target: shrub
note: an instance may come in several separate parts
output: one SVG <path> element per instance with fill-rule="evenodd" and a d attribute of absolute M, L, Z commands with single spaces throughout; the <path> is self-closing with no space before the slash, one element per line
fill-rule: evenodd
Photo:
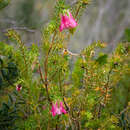
<path fill-rule="evenodd" d="M 117 89 L 123 81 L 124 76 L 129 74 L 129 66 L 128 62 L 129 56 L 129 44 L 124 44 L 128 46 L 126 47 L 121 42 L 112 54 L 101 53 L 101 50 L 106 47 L 106 44 L 99 41 L 93 43 L 78 54 L 73 53 L 68 50 L 66 44 L 69 40 L 76 30 L 76 26 L 75 22 L 79 24 L 79 19 L 84 10 L 89 3 L 89 0 L 80 0 L 71 6 L 66 5 L 64 0 L 58 0 L 56 4 L 53 18 L 44 28 L 42 34 L 42 40 L 40 45 L 34 44 L 28 47 L 24 43 L 17 32 L 13 30 L 8 30 L 7 34 L 8 38 L 15 44 L 10 45 L 0 42 L 0 71 L 1 69 L 0 78 L 1 96 L 3 100 L 9 100 L 7 97 L 7 93 L 13 97 L 12 104 L 9 105 L 5 103 L 1 106 L 0 113 L 1 119 L 0 124 L 4 122 L 1 129 L 13 129 L 14 125 L 12 127 L 12 121 L 18 129 L 32 130 L 39 129 L 77 129 L 119 129 L 123 128 L 125 129 L 129 128 L 128 112 L 129 106 L 129 98 L 128 94 L 124 103 L 119 106 L 120 102 L 116 102 L 115 99 L 119 100 L 117 92 L 122 96 L 122 93 Z M 60 30 L 59 28 L 62 23 L 65 30 Z M 10 122 L 9 124 L 5 122 L 5 118 Z M 11 107 L 17 111 L 13 112 L 10 108 Z M 21 89 L 15 89 L 20 85 Z M 63 21 L 59 21 L 61 17 Z M 75 24 L 75 26 L 69 25 L 71 24 Z M 19 119 L 15 118 L 17 115 Z"/>

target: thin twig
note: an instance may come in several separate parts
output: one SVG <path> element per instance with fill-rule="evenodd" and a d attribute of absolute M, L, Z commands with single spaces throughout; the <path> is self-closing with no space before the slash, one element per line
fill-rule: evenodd
<path fill-rule="evenodd" d="M 77 10 L 75 16 L 75 20 L 76 18 L 77 17 L 81 7 L 81 6 L 80 4 Z"/>
<path fill-rule="evenodd" d="M 45 76 L 44 74 L 45 81 L 44 85 L 45 83 L 45 86 L 46 90 L 49 103 L 50 103 L 51 106 L 52 103 L 49 95 L 48 86 L 48 58 L 54 43 L 55 38 L 56 34 L 56 32 L 55 30 L 52 40 L 52 44 L 51 42 L 50 47 L 46 56 L 44 63 L 44 68 Z"/>
<path fill-rule="evenodd" d="M 13 30 L 11 29 L 16 30 L 26 31 L 31 33 L 35 33 L 36 31 L 28 28 L 26 27 L 11 27 L 6 29 L 5 29 L 1 32 L 5 32 L 4 33 L 8 31 L 9 30 Z"/>
<path fill-rule="evenodd" d="M 38 67 L 41 79 L 42 83 L 45 84 L 45 81 L 43 80 L 43 76 L 40 64 L 38 62 Z"/>

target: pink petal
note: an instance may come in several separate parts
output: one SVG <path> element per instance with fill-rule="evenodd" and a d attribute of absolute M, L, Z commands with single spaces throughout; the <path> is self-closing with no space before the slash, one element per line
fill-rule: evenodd
<path fill-rule="evenodd" d="M 64 24 L 61 24 L 60 27 L 60 32 L 63 31 L 64 27 Z"/>
<path fill-rule="evenodd" d="M 58 108 L 58 102 L 56 102 L 55 107 L 56 108 Z"/>
<path fill-rule="evenodd" d="M 53 118 L 56 114 L 55 110 L 55 106 L 56 105 L 52 104 L 52 109 L 51 110 Z"/>
<path fill-rule="evenodd" d="M 58 102 L 55 103 L 57 104 L 52 104 L 52 109 L 51 110 L 53 118 L 57 113 L 57 115 L 61 115 L 62 113 L 66 114 L 67 113 L 63 106 L 63 104 L 64 103 L 60 102 L 60 106 L 58 108 Z"/>
<path fill-rule="evenodd" d="M 73 28 L 77 26 L 77 22 L 72 18 L 71 20 L 70 18 L 70 27 Z"/>
<path fill-rule="evenodd" d="M 56 105 L 55 110 L 56 114 L 60 115 L 61 114 L 63 113 L 60 111 L 60 108 L 58 108 L 58 102 L 56 102 L 56 103 L 55 107 Z"/>
<path fill-rule="evenodd" d="M 67 113 L 63 106 L 63 104 L 64 103 L 60 102 L 60 108 L 62 113 L 66 114 Z"/>
<path fill-rule="evenodd" d="M 62 113 L 59 107 L 58 109 L 57 107 L 56 112 L 58 115 L 62 114 Z"/>
<path fill-rule="evenodd" d="M 65 29 L 75 28 L 77 25 L 77 23 L 70 12 L 69 13 L 69 17 L 67 14 L 63 15 L 61 15 L 61 19 L 60 30 L 61 32 L 64 28 Z"/>

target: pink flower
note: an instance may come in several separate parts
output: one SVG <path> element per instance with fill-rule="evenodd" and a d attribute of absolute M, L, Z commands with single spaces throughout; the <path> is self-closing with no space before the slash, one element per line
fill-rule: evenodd
<path fill-rule="evenodd" d="M 77 23 L 70 12 L 69 11 L 67 12 L 63 15 L 62 13 L 61 18 L 60 31 L 60 32 L 64 29 L 68 29 L 75 28 L 78 24 Z"/>
<path fill-rule="evenodd" d="M 17 91 L 21 91 L 22 87 L 19 83 L 17 86 L 16 84 L 16 89 Z"/>
<path fill-rule="evenodd" d="M 64 113 L 65 115 L 67 113 L 63 106 L 63 104 L 64 103 L 60 102 L 60 106 L 58 108 L 58 103 L 56 101 L 56 104 L 52 104 L 52 110 L 51 108 L 52 115 L 53 117 L 57 115 L 60 115 Z"/>

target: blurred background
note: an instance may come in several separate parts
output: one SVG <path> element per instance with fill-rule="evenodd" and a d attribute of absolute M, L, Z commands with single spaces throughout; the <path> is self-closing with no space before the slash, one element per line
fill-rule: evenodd
<path fill-rule="evenodd" d="M 79 52 L 85 47 L 90 44 L 94 41 L 98 41 L 99 40 L 101 41 L 109 44 L 109 47 L 107 51 L 110 52 L 116 45 L 119 41 L 123 41 L 124 33 L 125 29 L 130 27 L 130 0 L 92 0 L 92 1 L 89 6 L 85 11 L 82 17 L 78 27 L 76 33 L 71 39 L 69 45 L 69 49 L 74 52 Z M 11 0 L 10 4 L 7 7 L 0 11 L 0 40 L 5 40 L 6 38 L 3 34 L 7 31 L 5 30 L 12 28 L 17 30 L 20 31 L 20 32 L 25 43 L 29 44 L 34 43 L 39 43 L 41 39 L 41 31 L 44 25 L 48 23 L 53 13 L 54 8 L 53 8 L 56 1 L 57 0 Z M 71 4 L 77 0 L 67 0 L 67 4 Z"/>
<path fill-rule="evenodd" d="M 110 53 L 116 46 L 120 42 L 125 42 L 125 30 L 128 29 L 129 37 L 130 35 L 130 0 L 92 0 L 92 1 L 86 10 L 81 18 L 78 26 L 75 35 L 71 37 L 69 44 L 69 49 L 73 52 L 79 52 L 93 42 L 99 40 L 108 44 L 108 48 L 104 51 Z M 24 42 L 28 45 L 35 43 L 39 44 L 42 38 L 41 33 L 43 28 L 49 21 L 53 15 L 54 11 L 54 7 L 56 0 L 3 0 L 6 2 L 10 1 L 9 5 L 4 8 L 0 6 L 0 41 L 4 41 L 9 44 L 8 38 L 4 35 L 8 29 L 14 29 L 18 31 L 21 35 Z M 125 72 L 122 77 L 114 91 L 112 96 L 113 100 L 111 107 L 112 111 L 118 113 L 125 108 L 130 100 L 130 73 Z M 66 0 L 68 5 L 70 5 L 78 0 Z M 130 67 L 130 57 L 125 60 L 124 64 L 128 62 Z M 123 120 L 125 111 L 121 116 L 121 121 Z M 130 42 L 130 37 L 129 38 L 128 42 Z M 124 124 L 127 122 L 123 122 L 122 125 Z M 129 120 L 130 123 L 130 117 Z M 3 90 L 2 93 L 3 95 Z"/>

